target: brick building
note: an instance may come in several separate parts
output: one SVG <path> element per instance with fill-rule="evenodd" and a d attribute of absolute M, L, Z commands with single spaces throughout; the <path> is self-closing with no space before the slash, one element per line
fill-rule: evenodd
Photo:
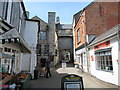
<path fill-rule="evenodd" d="M 74 42 L 76 57 L 76 61 L 79 62 L 80 68 L 86 72 L 89 72 L 90 63 L 89 62 L 89 57 L 87 53 L 88 50 L 87 50 L 86 46 L 94 40 L 95 38 L 96 37 L 104 32 L 108 30 L 114 26 L 118 24 L 118 3 L 116 2 L 93 2 L 90 4 L 82 10 L 74 15 L 73 20 L 74 37 Z"/>

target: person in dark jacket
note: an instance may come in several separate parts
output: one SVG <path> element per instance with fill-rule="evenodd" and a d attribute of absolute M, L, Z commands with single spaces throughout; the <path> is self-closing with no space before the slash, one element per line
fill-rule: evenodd
<path fill-rule="evenodd" d="M 48 78 L 49 75 L 51 78 L 50 67 L 51 61 L 49 57 L 46 61 L 46 70 L 47 70 L 46 74 L 46 78 Z"/>

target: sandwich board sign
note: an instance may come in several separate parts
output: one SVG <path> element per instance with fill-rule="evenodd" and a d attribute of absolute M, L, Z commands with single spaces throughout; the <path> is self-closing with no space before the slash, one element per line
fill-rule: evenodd
<path fill-rule="evenodd" d="M 61 90 L 84 90 L 83 80 L 82 77 L 81 77 L 77 75 L 72 74 L 64 76 L 61 80 Z"/>

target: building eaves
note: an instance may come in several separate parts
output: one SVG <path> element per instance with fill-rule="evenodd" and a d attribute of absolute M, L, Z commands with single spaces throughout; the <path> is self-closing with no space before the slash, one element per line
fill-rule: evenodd
<path fill-rule="evenodd" d="M 87 46 L 88 45 L 86 41 L 85 43 L 80 46 L 79 47 L 75 49 L 75 51 L 79 50 Z"/>
<path fill-rule="evenodd" d="M 46 22 L 37 16 L 35 16 L 30 19 L 34 20 L 38 20 L 43 22 L 47 24 Z"/>
<path fill-rule="evenodd" d="M 75 19 L 75 26 L 77 24 L 81 15 L 83 11 L 82 9 L 81 11 L 80 11 L 75 14 L 74 14 L 73 18 Z"/>
<path fill-rule="evenodd" d="M 115 26 L 109 30 L 108 30 L 94 39 L 92 43 L 89 45 L 87 46 L 89 47 L 98 43 L 102 41 L 103 40 L 105 40 L 111 37 L 116 36 L 117 36 L 118 30 L 120 26 L 120 24 L 119 24 Z"/>
<path fill-rule="evenodd" d="M 38 20 L 28 19 L 24 19 L 27 21 L 37 22 L 41 22 Z"/>
<path fill-rule="evenodd" d="M 68 29 L 72 29 L 72 24 L 56 24 L 56 28 L 59 29 L 63 30 Z"/>
<path fill-rule="evenodd" d="M 81 10 L 75 14 L 74 13 L 73 19 L 75 19 L 75 28 L 79 20 L 82 13 L 93 4 L 96 2 L 91 2 L 91 3 Z"/>
<path fill-rule="evenodd" d="M 3 31 L 7 32 L 5 31 L 8 31 L 14 27 L 10 24 L 8 23 L 7 22 L 7 21 L 1 18 L 3 17 L 0 17 L 0 18 L 0 27 Z"/>
<path fill-rule="evenodd" d="M 19 39 L 18 42 L 21 48 L 20 48 L 23 53 L 31 53 L 31 50 L 27 43 L 26 43 L 24 39 L 21 35 L 22 34 L 18 34 L 20 33 L 14 28 L 9 31 L 1 35 L 0 36 L 0 40 L 5 39 L 5 40 L 17 38 Z"/>

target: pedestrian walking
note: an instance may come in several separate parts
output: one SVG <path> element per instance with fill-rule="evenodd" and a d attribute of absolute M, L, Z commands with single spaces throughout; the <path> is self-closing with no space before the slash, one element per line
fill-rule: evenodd
<path fill-rule="evenodd" d="M 47 70 L 46 74 L 46 78 L 48 78 L 48 76 L 51 77 L 50 69 L 50 65 L 51 63 L 50 56 L 46 61 L 46 70 Z"/>

